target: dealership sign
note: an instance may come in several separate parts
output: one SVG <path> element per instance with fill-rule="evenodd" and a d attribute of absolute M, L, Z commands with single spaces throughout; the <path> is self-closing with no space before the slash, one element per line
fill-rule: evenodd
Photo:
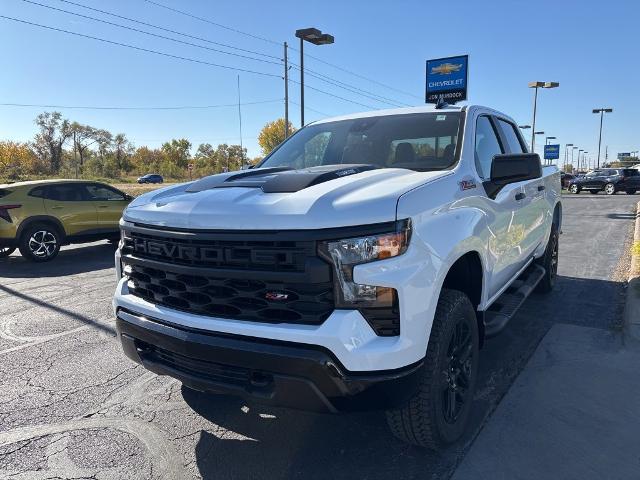
<path fill-rule="evenodd" d="M 468 69 L 468 55 L 451 57 L 429 60 L 426 63 L 426 103 L 436 103 L 440 100 L 453 104 L 455 102 L 467 99 Z"/>
<path fill-rule="evenodd" d="M 545 145 L 544 150 L 544 159 L 550 160 L 559 159 L 560 144 L 549 144 L 549 145 Z"/>
<path fill-rule="evenodd" d="M 619 160 L 627 157 L 631 157 L 631 152 L 625 152 L 621 153 L 617 153 L 619 154 L 617 156 Z"/>

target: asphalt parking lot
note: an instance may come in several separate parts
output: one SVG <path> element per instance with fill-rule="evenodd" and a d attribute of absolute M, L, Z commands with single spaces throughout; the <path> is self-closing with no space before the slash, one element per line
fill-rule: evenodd
<path fill-rule="evenodd" d="M 550 327 L 557 322 L 606 329 L 619 329 L 624 295 L 625 254 L 630 240 L 635 206 L 640 196 L 565 195 L 558 284 L 552 294 L 530 298 L 503 334 L 488 341 L 481 355 L 481 375 L 474 405 L 474 423 L 463 443 L 439 454 L 427 453 L 394 440 L 388 432 L 383 416 L 377 413 L 337 416 L 326 416 L 261 407 L 226 397 L 189 394 L 174 380 L 149 373 L 124 357 L 116 340 L 110 302 L 115 282 L 112 246 L 102 243 L 64 248 L 57 260 L 44 265 L 29 264 L 16 254 L 0 263 L 0 478 L 25 479 L 74 478 L 118 479 L 183 478 L 225 479 L 230 478 L 448 478 L 487 419 Z"/>

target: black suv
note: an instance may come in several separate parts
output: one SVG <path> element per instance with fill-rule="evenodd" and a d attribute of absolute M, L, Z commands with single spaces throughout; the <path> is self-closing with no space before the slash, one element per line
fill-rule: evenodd
<path fill-rule="evenodd" d="M 590 191 L 592 194 L 596 194 L 600 191 L 604 191 L 608 195 L 612 195 L 620 191 L 624 191 L 628 194 L 633 194 L 640 189 L 640 171 L 635 169 L 610 168 L 594 170 L 581 177 L 577 177 L 571 180 L 568 188 L 571 193 L 578 194 L 582 190 Z"/>
<path fill-rule="evenodd" d="M 146 183 L 163 183 L 163 178 L 161 175 L 157 174 L 148 174 L 138 178 L 137 181 L 139 184 Z"/>

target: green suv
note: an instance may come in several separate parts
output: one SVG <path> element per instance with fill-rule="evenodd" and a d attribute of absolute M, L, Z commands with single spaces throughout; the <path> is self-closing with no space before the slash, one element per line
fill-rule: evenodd
<path fill-rule="evenodd" d="M 0 185 L 0 258 L 9 256 L 17 247 L 24 258 L 39 262 L 49 261 L 57 255 L 61 245 L 72 243 L 82 243 L 105 239 L 116 241 L 119 237 L 119 220 L 124 209 L 133 198 L 127 194 L 103 183 L 79 180 L 43 180 Z"/>

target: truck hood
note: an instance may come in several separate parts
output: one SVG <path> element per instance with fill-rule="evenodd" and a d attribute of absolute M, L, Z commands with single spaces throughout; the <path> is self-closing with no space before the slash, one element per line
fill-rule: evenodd
<path fill-rule="evenodd" d="M 392 168 L 379 169 L 366 165 L 336 165 L 297 170 L 278 168 L 267 168 L 221 174 L 147 193 L 137 198 L 128 206 L 123 215 L 125 221 L 156 226 L 195 229 L 271 230 L 296 229 L 318 229 L 395 221 L 397 201 L 402 194 L 416 187 L 450 174 L 450 171 L 424 172 Z"/>

